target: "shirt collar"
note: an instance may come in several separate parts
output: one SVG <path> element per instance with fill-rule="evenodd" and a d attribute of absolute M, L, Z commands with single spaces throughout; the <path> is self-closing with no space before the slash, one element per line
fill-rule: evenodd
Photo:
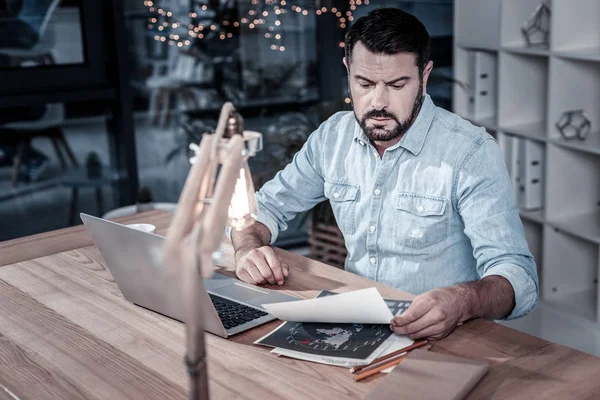
<path fill-rule="evenodd" d="M 420 111 L 417 117 L 411 126 L 398 143 L 388 149 L 389 150 L 393 150 L 401 146 L 416 156 L 419 154 L 422 149 L 435 114 L 435 106 L 429 95 L 426 94 Z M 354 140 L 362 144 L 367 144 L 369 140 L 357 121 L 355 127 Z"/>

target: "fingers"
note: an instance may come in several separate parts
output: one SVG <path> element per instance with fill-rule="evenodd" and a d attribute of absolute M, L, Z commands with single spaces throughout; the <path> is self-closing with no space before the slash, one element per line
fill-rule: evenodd
<path fill-rule="evenodd" d="M 432 325 L 424 329 L 409 335 L 410 338 L 414 340 L 419 339 L 423 339 L 425 338 L 431 340 L 438 340 L 444 338 L 450 332 L 447 332 L 443 325 L 439 324 L 435 324 L 437 325 Z"/>
<path fill-rule="evenodd" d="M 253 261 L 255 266 L 260 272 L 262 276 L 268 283 L 273 285 L 276 284 L 276 280 L 272 271 L 268 263 L 264 257 L 264 254 L 260 254 L 262 257 L 257 256 Z"/>
<path fill-rule="evenodd" d="M 401 326 L 396 325 L 392 319 L 391 326 L 395 333 L 402 335 L 406 335 L 410 336 L 427 328 L 441 322 L 435 315 L 437 311 L 431 310 L 417 320 Z"/>
<path fill-rule="evenodd" d="M 262 284 L 266 283 L 266 281 L 259 269 L 254 265 L 249 265 L 245 270 L 252 278 L 254 282 L 254 284 Z"/>
<path fill-rule="evenodd" d="M 284 262 L 282 262 L 283 272 L 284 277 L 288 277 L 289 275 L 289 269 L 290 269 L 288 264 Z"/>
<path fill-rule="evenodd" d="M 395 333 L 408 336 L 413 339 L 427 338 L 430 339 L 440 339 L 446 336 L 454 330 L 459 322 L 461 313 L 459 305 L 456 301 L 454 292 L 449 289 L 435 289 L 416 297 L 414 301 L 406 312 L 397 317 L 393 318 L 390 323 L 390 327 Z"/>
<path fill-rule="evenodd" d="M 252 250 L 240 257 L 237 262 L 236 271 L 239 278 L 249 283 L 260 284 L 268 283 L 273 285 L 276 284 L 283 285 L 285 278 L 289 273 L 289 267 L 281 263 L 272 248 L 268 246 L 265 246 L 260 248 Z"/>
<path fill-rule="evenodd" d="M 391 324 L 400 327 L 407 325 L 417 320 L 427 313 L 430 310 L 431 306 L 429 302 L 426 297 L 422 296 L 417 296 L 409 308 L 400 315 L 393 318 Z"/>
<path fill-rule="evenodd" d="M 241 269 L 237 271 L 236 270 L 236 274 L 239 279 L 245 282 L 256 285 L 257 284 L 258 284 L 250 274 L 244 269 Z"/>
<path fill-rule="evenodd" d="M 285 276 L 287 276 L 284 270 L 287 270 L 287 268 L 284 268 L 283 265 L 274 251 L 271 247 L 264 247 L 264 255 L 267 262 L 272 272 L 274 279 L 278 285 L 283 285 Z"/>

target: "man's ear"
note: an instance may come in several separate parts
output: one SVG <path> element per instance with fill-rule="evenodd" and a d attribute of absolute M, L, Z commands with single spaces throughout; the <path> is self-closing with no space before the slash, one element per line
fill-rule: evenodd
<path fill-rule="evenodd" d="M 428 79 L 433 68 L 433 61 L 429 61 L 426 65 L 424 70 L 423 73 L 423 91 L 422 95 L 425 95 L 426 93 Z"/>
<path fill-rule="evenodd" d="M 345 57 L 343 57 L 343 64 L 345 65 L 348 75 L 349 73 L 349 67 L 347 62 L 347 58 Z"/>

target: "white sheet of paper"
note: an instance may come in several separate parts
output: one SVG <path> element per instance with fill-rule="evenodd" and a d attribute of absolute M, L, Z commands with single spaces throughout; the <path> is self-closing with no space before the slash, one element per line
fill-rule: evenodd
<path fill-rule="evenodd" d="M 264 309 L 270 314 L 283 321 L 306 322 L 335 323 L 389 324 L 393 316 L 377 289 L 373 287 L 365 289 L 312 299 L 299 301 L 279 303 L 263 304 Z"/>

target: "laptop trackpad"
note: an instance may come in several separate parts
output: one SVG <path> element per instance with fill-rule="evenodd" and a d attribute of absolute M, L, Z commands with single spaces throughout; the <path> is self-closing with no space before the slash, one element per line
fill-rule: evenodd
<path fill-rule="evenodd" d="M 250 302 L 250 300 L 267 295 L 269 292 L 254 287 L 250 288 L 238 283 L 234 283 L 211 291 L 216 294 L 243 302 Z"/>

